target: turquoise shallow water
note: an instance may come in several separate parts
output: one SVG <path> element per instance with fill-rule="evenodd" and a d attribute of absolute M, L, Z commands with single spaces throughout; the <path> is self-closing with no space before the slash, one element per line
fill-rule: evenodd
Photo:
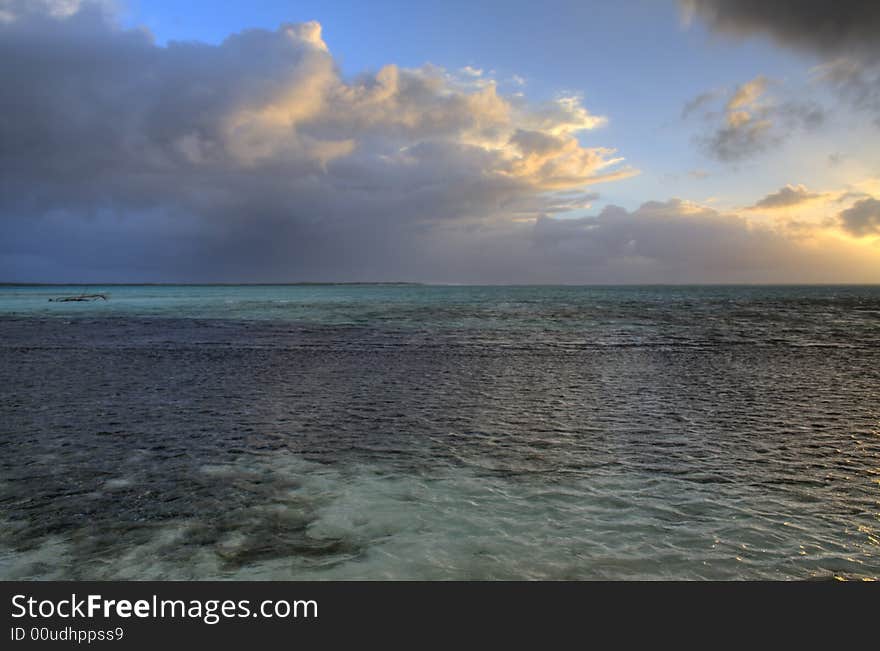
<path fill-rule="evenodd" d="M 576 578 L 689 578 L 740 579 L 873 578 L 880 570 L 880 287 L 700 287 L 98 286 L 80 287 L 0 286 L 0 575 L 4 578 Z M 49 298 L 82 292 L 109 292 L 107 303 L 49 303 Z"/>
<path fill-rule="evenodd" d="M 406 322 L 421 316 L 447 316 L 449 320 L 434 320 L 434 325 L 462 325 L 453 318 L 499 316 L 498 325 L 518 325 L 520 318 L 553 321 L 553 317 L 580 317 L 581 313 L 565 313 L 566 309 L 590 312 L 615 306 L 645 309 L 684 308 L 708 303 L 761 305 L 778 301 L 780 305 L 810 302 L 873 305 L 880 296 L 880 286 L 440 286 L 382 284 L 340 285 L 0 285 L 0 314 L 19 314 L 52 316 L 121 315 L 165 317 L 301 320 L 334 323 L 386 323 L 396 316 Z M 81 303 L 50 303 L 49 299 L 81 293 L 106 293 L 112 300 Z M 397 311 L 412 313 L 400 315 Z"/>

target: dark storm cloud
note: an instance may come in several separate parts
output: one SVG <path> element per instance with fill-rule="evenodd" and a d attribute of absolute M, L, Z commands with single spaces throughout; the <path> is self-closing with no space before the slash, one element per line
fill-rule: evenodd
<path fill-rule="evenodd" d="M 849 233 L 858 237 L 873 235 L 880 235 L 880 200 L 873 198 L 865 198 L 858 201 L 851 207 L 843 211 L 838 215 L 842 228 Z"/>
<path fill-rule="evenodd" d="M 348 81 L 343 79 L 316 23 L 282 25 L 277 31 L 247 30 L 231 36 L 217 46 L 186 42 L 158 47 L 147 31 L 121 29 L 106 3 L 89 0 L 0 0 L 0 83 L 4 89 L 0 136 L 0 271 L 4 278 L 63 276 L 63 270 L 99 275 L 115 268 L 125 277 L 163 279 L 345 277 L 389 276 L 419 257 L 412 249 L 443 221 L 493 218 L 505 213 L 537 215 L 587 207 L 594 194 L 559 195 L 565 191 L 633 174 L 609 148 L 582 146 L 575 135 L 602 125 L 605 119 L 591 114 L 573 97 L 533 107 L 500 96 L 491 80 L 460 82 L 439 68 L 402 69 L 391 65 Z"/>
<path fill-rule="evenodd" d="M 880 40 L 876 37 L 880 29 L 880 3 L 873 0 L 681 0 L 681 4 L 687 16 L 700 18 L 713 30 L 737 36 L 757 34 L 767 35 L 783 46 L 834 56 L 850 54 L 872 57 L 880 53 Z"/>

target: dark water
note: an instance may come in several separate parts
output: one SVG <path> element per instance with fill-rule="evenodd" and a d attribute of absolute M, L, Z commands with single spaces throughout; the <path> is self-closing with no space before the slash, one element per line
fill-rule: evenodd
<path fill-rule="evenodd" d="M 111 288 L 107 304 L 48 304 L 59 288 L 0 288 L 0 578 L 688 578 L 873 578 L 880 569 L 880 289 L 860 287 L 760 288 L 476 288 L 368 287 Z"/>

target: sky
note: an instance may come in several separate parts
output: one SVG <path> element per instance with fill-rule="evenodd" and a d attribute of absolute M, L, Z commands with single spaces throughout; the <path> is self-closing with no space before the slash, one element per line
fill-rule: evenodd
<path fill-rule="evenodd" d="M 406 281 L 446 283 L 880 283 L 880 25 L 877 2 L 794 0 L 628 0 L 621 2 L 353 2 L 110 0 L 0 0 L 0 282 L 217 282 Z"/>

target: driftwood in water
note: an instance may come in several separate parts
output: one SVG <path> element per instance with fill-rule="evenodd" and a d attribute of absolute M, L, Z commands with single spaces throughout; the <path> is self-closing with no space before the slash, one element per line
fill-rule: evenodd
<path fill-rule="evenodd" d="M 106 294 L 99 293 L 97 294 L 83 294 L 75 296 L 71 296 L 55 298 L 50 298 L 48 302 L 73 302 L 92 301 L 100 299 L 105 301 L 109 299 Z"/>

